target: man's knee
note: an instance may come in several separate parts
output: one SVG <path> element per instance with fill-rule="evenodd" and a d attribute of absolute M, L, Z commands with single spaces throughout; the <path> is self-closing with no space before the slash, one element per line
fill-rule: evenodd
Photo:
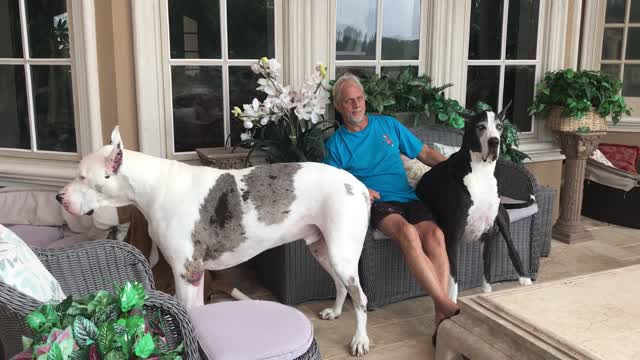
<path fill-rule="evenodd" d="M 436 225 L 434 224 L 426 230 L 426 234 L 423 235 L 426 241 L 429 246 L 441 247 L 445 247 L 445 238 L 444 234 L 441 229 Z"/>
<path fill-rule="evenodd" d="M 421 243 L 419 234 L 415 226 L 409 223 L 407 223 L 402 226 L 401 232 L 401 236 L 399 240 L 406 249 L 411 250 L 421 249 Z"/>

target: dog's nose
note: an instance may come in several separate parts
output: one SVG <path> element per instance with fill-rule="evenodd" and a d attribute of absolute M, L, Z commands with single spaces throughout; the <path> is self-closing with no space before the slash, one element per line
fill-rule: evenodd
<path fill-rule="evenodd" d="M 60 193 L 56 195 L 56 200 L 60 203 L 62 204 L 63 200 L 63 198 L 62 193 L 61 195 Z"/>
<path fill-rule="evenodd" d="M 495 137 L 491 137 L 493 138 L 488 139 L 488 143 L 489 147 L 494 148 L 498 147 L 500 142 L 499 138 Z"/>

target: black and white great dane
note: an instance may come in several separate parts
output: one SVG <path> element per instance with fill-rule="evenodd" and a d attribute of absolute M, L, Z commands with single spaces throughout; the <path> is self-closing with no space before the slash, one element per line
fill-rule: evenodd
<path fill-rule="evenodd" d="M 490 243 L 496 239 L 498 228 L 506 242 L 510 258 L 519 276 L 520 285 L 531 285 L 531 280 L 524 271 L 521 260 L 510 235 L 509 215 L 500 201 L 495 170 L 500 149 L 500 141 L 506 108 L 497 117 L 494 112 L 486 111 L 466 119 L 462 145 L 459 151 L 453 154 L 446 160 L 436 165 L 421 178 L 416 187 L 416 193 L 419 198 L 427 203 L 434 213 L 437 222 L 444 234 L 450 265 L 450 298 L 456 302 L 458 281 L 457 272 L 458 249 L 463 241 L 481 241 L 484 271 L 483 282 L 483 292 L 491 292 L 491 287 L 487 280 L 490 274 L 492 253 Z"/>

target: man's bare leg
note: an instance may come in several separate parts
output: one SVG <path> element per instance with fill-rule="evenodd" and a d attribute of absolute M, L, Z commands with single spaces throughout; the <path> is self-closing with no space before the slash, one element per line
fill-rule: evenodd
<path fill-rule="evenodd" d="M 450 267 L 445 243 L 444 235 L 435 222 L 431 221 L 424 221 L 414 225 L 418 231 L 422 245 L 424 251 L 433 264 L 438 277 L 439 282 L 445 294 L 448 294 L 449 290 Z M 436 325 L 442 318 L 446 315 L 436 311 L 435 318 Z"/>
<path fill-rule="evenodd" d="M 418 231 L 414 225 L 410 224 L 399 214 L 391 214 L 383 219 L 378 225 L 378 229 L 394 240 L 398 241 L 406 261 L 417 280 L 433 299 L 436 311 L 436 316 L 442 318 L 445 314 L 449 315 L 455 313 L 459 307 L 448 298 L 448 293 L 442 285 L 440 279 L 440 273 L 435 267 L 432 261 L 424 252 Z"/>

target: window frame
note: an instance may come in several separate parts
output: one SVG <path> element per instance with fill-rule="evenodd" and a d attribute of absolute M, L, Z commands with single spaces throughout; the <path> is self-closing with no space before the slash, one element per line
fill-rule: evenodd
<path fill-rule="evenodd" d="M 182 161 L 192 161 L 198 158 L 196 151 L 182 152 L 175 152 L 172 99 L 171 67 L 184 65 L 207 66 L 222 66 L 222 82 L 223 106 L 226 110 L 223 114 L 225 140 L 230 130 L 231 108 L 233 104 L 229 104 L 229 67 L 238 66 L 250 66 L 258 59 L 228 59 L 226 4 L 228 0 L 220 0 L 220 13 L 221 59 L 170 59 L 168 0 L 158 2 L 132 2 L 132 8 L 134 47 L 140 150 L 145 153 L 161 157 Z M 275 58 L 282 63 L 283 0 L 274 0 L 274 28 Z M 148 59 L 153 59 L 150 66 Z"/>
<path fill-rule="evenodd" d="M 426 43 L 428 19 L 426 15 L 429 8 L 429 4 L 430 0 L 421 0 L 420 9 L 419 45 L 418 59 L 414 60 L 381 60 L 383 17 L 383 4 L 384 0 L 376 0 L 377 11 L 376 14 L 376 37 L 375 60 L 336 60 L 336 43 L 337 39 L 336 35 L 337 25 L 337 0 L 330 0 L 333 11 L 331 15 L 330 38 L 331 49 L 329 66 L 330 72 L 330 78 L 336 79 L 336 67 L 374 67 L 376 74 L 381 75 L 381 67 L 386 66 L 418 66 L 418 74 L 424 73 L 427 65 L 426 50 Z"/>
<path fill-rule="evenodd" d="M 75 176 L 78 162 L 82 156 L 89 154 L 103 144 L 101 117 L 95 20 L 95 0 L 66 0 L 70 43 L 70 59 L 34 59 L 28 60 L 32 64 L 46 64 L 66 62 L 71 66 L 72 76 L 72 87 L 75 116 L 74 120 L 77 145 L 77 153 L 65 153 L 46 151 L 25 150 L 5 148 L 0 149 L 0 185 L 30 185 L 58 187 L 65 184 Z M 21 32 L 26 31 L 24 2 L 20 0 Z M 30 75 L 27 84 L 28 102 L 33 102 Z M 3 59 L 3 64 L 13 61 L 23 66 L 28 61 L 23 59 Z M 32 108 L 29 104 L 30 130 L 34 134 Z M 29 45 L 23 43 L 23 49 Z"/>
<path fill-rule="evenodd" d="M 503 106 L 504 84 L 506 68 L 508 66 L 526 65 L 535 66 L 534 86 L 543 78 L 541 71 L 542 66 L 543 34 L 543 26 L 545 23 L 545 17 L 544 4 L 546 0 L 540 0 L 539 6 L 537 39 L 536 54 L 536 59 L 517 60 L 510 60 L 506 59 L 506 53 L 507 31 L 509 4 L 513 1 L 519 0 L 504 0 L 500 55 L 500 59 L 488 59 L 472 60 L 468 58 L 468 54 L 470 31 L 470 21 L 471 1 L 468 1 L 468 5 L 466 15 L 467 16 L 465 29 L 467 38 L 464 57 L 465 63 L 462 75 L 462 80 L 464 95 L 461 99 L 460 104 L 466 107 L 466 94 L 468 70 L 469 66 L 499 66 L 500 70 L 500 74 L 498 94 L 498 108 L 494 110 L 498 113 L 502 110 Z M 531 122 L 531 131 L 520 131 L 520 139 L 537 138 L 539 130 L 535 120 L 535 116 L 529 118 Z"/>
<path fill-rule="evenodd" d="M 609 27 L 605 26 L 606 16 L 606 1 L 587 1 L 583 6 L 582 31 L 580 45 L 580 56 L 579 63 L 580 69 L 591 70 L 599 70 L 602 64 L 613 63 L 617 62 L 609 60 L 602 61 L 602 45 L 605 28 L 622 28 L 618 26 Z M 623 115 L 618 125 L 613 125 L 609 119 L 608 132 L 640 132 L 640 109 L 637 109 L 638 115 L 627 116 Z M 640 60 L 633 60 L 631 61 L 623 60 L 626 52 L 626 35 L 628 31 L 628 24 L 630 0 L 626 0 L 625 21 L 622 27 L 624 40 L 621 59 L 617 63 L 629 63 L 640 64 Z M 621 65 L 621 75 L 624 69 Z"/>

